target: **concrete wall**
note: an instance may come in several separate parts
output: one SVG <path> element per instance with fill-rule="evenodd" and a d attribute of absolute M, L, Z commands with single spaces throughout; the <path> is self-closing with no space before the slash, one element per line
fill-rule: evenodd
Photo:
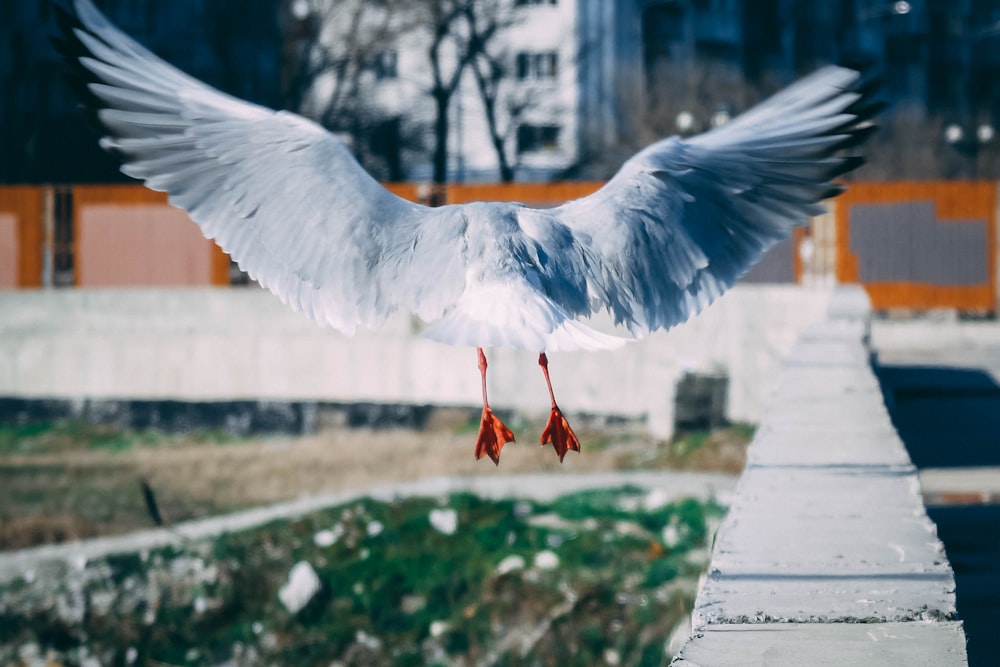
<path fill-rule="evenodd" d="M 861 288 L 842 288 L 833 299 L 827 321 L 808 329 L 792 351 L 748 454 L 748 464 L 739 482 L 728 513 L 717 534 L 709 569 L 696 599 L 692 632 L 673 664 L 678 666 L 745 665 L 924 665 L 937 667 L 967 665 L 964 630 L 955 619 L 954 578 L 936 531 L 924 510 L 916 471 L 890 421 L 869 359 L 868 340 L 870 305 Z"/>
<path fill-rule="evenodd" d="M 347 338 L 288 310 L 278 299 L 260 289 L 170 289 L 21 291 L 0 293 L 0 397 L 213 400 L 241 399 L 359 401 L 475 406 L 481 398 L 474 350 L 441 345 L 416 336 L 421 324 L 406 315 L 394 316 L 382 329 Z M 686 324 L 612 352 L 551 354 L 549 363 L 557 398 L 565 411 L 647 417 L 651 431 L 663 438 L 673 433 L 674 386 L 685 371 L 729 371 L 728 417 L 735 421 L 759 422 L 768 393 L 777 386 L 778 373 L 801 331 L 823 317 L 830 292 L 791 286 L 738 286 L 701 315 Z M 531 416 L 546 414 L 549 403 L 535 353 L 499 349 L 489 353 L 490 402 L 497 408 L 515 409 Z"/>

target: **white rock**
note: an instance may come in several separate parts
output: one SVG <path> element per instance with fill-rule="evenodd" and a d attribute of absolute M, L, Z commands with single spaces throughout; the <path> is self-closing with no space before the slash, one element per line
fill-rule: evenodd
<path fill-rule="evenodd" d="M 280 589 L 278 595 L 280 600 L 289 612 L 295 614 L 305 607 L 320 589 L 320 580 L 312 566 L 307 561 L 300 561 L 292 567 L 287 581 Z"/>
<path fill-rule="evenodd" d="M 355 641 L 360 644 L 371 650 L 380 650 L 382 646 L 382 642 L 379 638 L 369 635 L 362 630 L 357 630 L 356 632 Z"/>
<path fill-rule="evenodd" d="M 523 557 L 519 555 L 512 555 L 503 559 L 498 565 L 496 569 L 497 574 L 504 575 L 514 571 L 523 569 L 526 563 Z"/>
<path fill-rule="evenodd" d="M 367 526 L 367 534 L 372 537 L 377 536 L 383 532 L 384 528 L 384 524 L 376 520 L 372 520 Z"/>
<path fill-rule="evenodd" d="M 670 501 L 670 496 L 662 489 L 653 489 L 647 493 L 642 502 L 643 508 L 648 511 L 654 511 L 663 507 Z"/>
<path fill-rule="evenodd" d="M 552 570 L 558 567 L 560 562 L 559 558 L 552 550 L 544 550 L 535 555 L 534 560 L 534 566 L 541 570 Z"/>
<path fill-rule="evenodd" d="M 327 529 L 321 530 L 314 534 L 313 539 L 315 545 L 322 548 L 328 547 L 334 545 L 344 535 L 345 530 L 342 524 L 338 524 L 332 529 Z"/>
<path fill-rule="evenodd" d="M 435 509 L 430 512 L 429 517 L 429 521 L 433 528 L 446 535 L 451 535 L 455 533 L 457 529 L 458 517 L 457 512 L 453 509 L 447 508 L 445 509 Z"/>

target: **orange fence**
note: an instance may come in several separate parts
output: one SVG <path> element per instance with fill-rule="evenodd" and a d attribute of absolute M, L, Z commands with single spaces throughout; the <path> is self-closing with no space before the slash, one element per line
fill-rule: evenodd
<path fill-rule="evenodd" d="M 825 280 L 864 284 L 876 308 L 997 310 L 997 184 L 992 182 L 852 183 L 847 192 L 834 202 L 834 214 L 815 219 L 810 230 L 797 230 L 794 238 L 774 249 L 744 280 L 771 282 L 812 282 Z M 203 237 L 183 212 L 169 206 L 165 196 L 135 185 L 58 187 L 0 186 L 0 288 L 52 285 L 107 286 L 146 285 L 227 285 L 233 280 L 228 257 Z M 479 200 L 519 201 L 534 206 L 551 206 L 590 194 L 603 184 L 596 182 L 563 182 L 559 183 L 459 184 L 437 187 L 407 183 L 385 184 L 391 192 L 413 201 L 455 204 Z"/>
<path fill-rule="evenodd" d="M 33 287 L 42 285 L 43 261 L 43 225 L 45 201 L 45 192 L 42 188 L 27 186 L 0 186 L 0 288 Z"/>
<path fill-rule="evenodd" d="M 165 194 L 132 185 L 88 186 L 73 187 L 74 256 L 75 260 L 74 284 L 87 287 L 133 286 L 229 285 L 230 259 L 212 242 L 205 238 L 184 211 L 170 206 Z"/>
<path fill-rule="evenodd" d="M 837 281 L 845 283 L 861 283 L 866 288 L 875 309 L 906 308 L 921 310 L 944 308 L 995 312 L 997 305 L 996 265 L 997 255 L 997 184 L 993 182 L 892 182 L 888 183 L 855 183 L 838 199 L 836 211 L 837 261 Z"/>

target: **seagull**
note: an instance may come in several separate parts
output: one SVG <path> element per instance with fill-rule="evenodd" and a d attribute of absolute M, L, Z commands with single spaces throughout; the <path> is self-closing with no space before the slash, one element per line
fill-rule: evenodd
<path fill-rule="evenodd" d="M 692 138 L 666 137 L 635 154 L 598 192 L 553 208 L 539 209 L 512 202 L 482 202 L 429 208 L 394 196 L 364 171 L 343 143 L 319 125 L 288 111 L 275 111 L 225 94 L 176 69 L 118 29 L 87 0 L 76 0 L 58 13 L 57 47 L 73 68 L 79 94 L 104 134 L 99 144 L 122 162 L 121 171 L 167 196 L 255 280 L 296 311 L 348 335 L 380 326 L 393 311 L 406 310 L 428 323 L 422 335 L 442 343 L 475 348 L 482 382 L 482 416 L 474 454 L 499 464 L 500 449 L 515 437 L 488 405 L 486 348 L 507 347 L 536 351 L 552 405 L 540 444 L 551 444 L 561 461 L 581 444 L 556 401 L 548 368 L 548 351 L 609 349 L 688 320 L 713 302 L 771 247 L 823 210 L 821 201 L 844 191 L 835 180 L 864 161 L 844 151 L 860 144 L 874 129 L 871 118 L 881 106 L 871 100 L 872 86 L 857 71 L 827 65 L 720 127 Z M 584 321 L 603 309 L 628 337 L 603 334 Z"/>

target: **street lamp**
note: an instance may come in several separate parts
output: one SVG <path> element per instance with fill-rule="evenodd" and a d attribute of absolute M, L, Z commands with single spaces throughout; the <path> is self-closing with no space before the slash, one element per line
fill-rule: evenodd
<path fill-rule="evenodd" d="M 967 157 L 970 164 L 973 178 L 978 178 L 978 156 L 981 149 L 992 142 L 996 135 L 996 130 L 991 124 L 984 122 L 975 127 L 973 131 L 958 123 L 953 122 L 944 127 L 944 140 L 956 150 Z"/>
<path fill-rule="evenodd" d="M 890 4 L 884 3 L 880 3 L 873 7 L 860 10 L 857 15 L 860 22 L 865 23 L 875 19 L 906 15 L 910 13 L 912 7 L 910 3 L 904 0 L 899 0 Z"/>
<path fill-rule="evenodd" d="M 730 121 L 731 115 L 727 108 L 719 108 L 714 112 L 710 118 L 710 123 L 711 127 L 716 128 L 723 126 Z"/>
<path fill-rule="evenodd" d="M 295 19 L 300 21 L 304 20 L 309 16 L 311 9 L 308 0 L 294 0 L 291 5 L 291 11 L 292 15 Z"/>
<path fill-rule="evenodd" d="M 680 112 L 679 112 L 675 118 L 675 125 L 678 131 L 685 134 L 693 130 L 695 122 L 694 115 L 690 112 L 685 110 Z"/>

